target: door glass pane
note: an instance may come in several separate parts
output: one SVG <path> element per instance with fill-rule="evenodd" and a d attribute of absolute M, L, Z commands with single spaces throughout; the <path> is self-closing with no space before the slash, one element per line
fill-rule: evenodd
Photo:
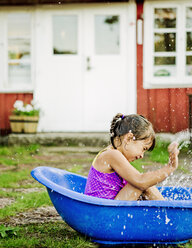
<path fill-rule="evenodd" d="M 68 15 L 64 16 L 53 16 L 53 54 L 77 54 L 78 52 L 78 20 L 77 16 L 73 15 Z"/>
<path fill-rule="evenodd" d="M 154 13 L 154 28 L 176 28 L 176 8 L 155 8 Z"/>
<path fill-rule="evenodd" d="M 171 52 L 176 51 L 176 33 L 155 33 L 154 36 L 154 42 L 155 40 L 154 48 L 155 52 Z"/>
<path fill-rule="evenodd" d="M 12 13 L 8 15 L 8 36 L 9 38 L 28 37 L 29 39 L 30 35 L 30 26 L 31 18 L 30 14 L 26 13 Z"/>
<path fill-rule="evenodd" d="M 9 83 L 12 84 L 20 84 L 24 82 L 25 84 L 30 83 L 31 73 L 31 68 L 30 64 L 24 64 L 20 62 L 17 62 L 13 63 L 9 63 L 8 71 Z"/>
<path fill-rule="evenodd" d="M 30 40 L 28 39 L 9 39 L 8 42 L 8 55 L 9 59 L 29 59 L 30 57 Z"/>
<path fill-rule="evenodd" d="M 176 57 L 172 56 L 170 57 L 155 57 L 154 60 L 154 76 L 175 76 L 176 74 Z"/>
<path fill-rule="evenodd" d="M 187 7 L 186 10 L 186 27 L 188 28 L 192 28 L 192 7 Z"/>
<path fill-rule="evenodd" d="M 95 50 L 96 54 L 119 54 L 120 50 L 120 23 L 119 16 L 115 15 L 114 16 L 108 15 L 96 15 L 95 18 Z"/>
<path fill-rule="evenodd" d="M 186 35 L 186 51 L 192 51 L 192 32 L 187 32 Z"/>
<path fill-rule="evenodd" d="M 31 62 L 30 58 L 31 54 L 31 14 L 27 13 L 12 13 L 8 15 L 7 31 L 8 47 L 8 80 L 9 84 L 19 84 L 23 83 L 27 84 L 31 83 Z"/>
<path fill-rule="evenodd" d="M 186 56 L 186 74 L 192 76 L 192 56 Z"/>

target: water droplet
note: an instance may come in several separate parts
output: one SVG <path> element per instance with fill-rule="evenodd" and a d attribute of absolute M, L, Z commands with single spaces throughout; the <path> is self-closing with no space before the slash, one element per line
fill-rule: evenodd
<path fill-rule="evenodd" d="M 170 220 L 167 216 L 166 214 L 165 217 L 165 224 L 167 224 L 171 221 Z"/>

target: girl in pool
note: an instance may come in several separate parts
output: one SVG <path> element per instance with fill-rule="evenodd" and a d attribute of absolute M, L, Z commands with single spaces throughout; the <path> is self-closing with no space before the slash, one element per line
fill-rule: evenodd
<path fill-rule="evenodd" d="M 164 198 L 158 190 L 155 185 L 161 182 L 177 169 L 178 165 L 178 153 L 179 155 L 178 144 L 175 142 L 171 143 L 168 148 L 169 154 L 169 161 L 167 165 L 157 170 L 144 173 L 140 173 L 129 163 L 137 159 L 143 158 L 145 151 L 152 151 L 155 145 L 155 134 L 151 123 L 143 116 L 134 114 L 130 115 L 117 114 L 113 119 L 111 123 L 110 133 L 111 135 L 111 145 L 104 149 L 96 156 L 90 169 L 85 190 L 85 194 L 102 198 L 120 200 L 164 200 Z"/>

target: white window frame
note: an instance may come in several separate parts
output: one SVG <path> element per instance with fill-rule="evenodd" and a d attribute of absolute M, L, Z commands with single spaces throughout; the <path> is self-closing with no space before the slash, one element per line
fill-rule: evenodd
<path fill-rule="evenodd" d="M 2 56 L 0 59 L 0 73 L 2 77 L 1 76 L 0 83 L 0 93 L 15 93 L 20 92 L 25 93 L 33 93 L 34 87 L 35 74 L 34 61 L 34 27 L 33 29 L 34 23 L 34 16 L 35 14 L 33 10 L 33 7 L 2 7 L 0 11 L 0 29 L 1 33 L 0 44 L 0 54 L 2 54 Z M 8 22 L 8 15 L 12 13 L 30 13 L 31 15 L 31 46 L 30 54 L 31 56 L 30 60 L 31 70 L 31 82 L 28 84 L 22 83 L 18 85 L 14 85 L 9 83 L 8 80 L 8 64 L 9 60 L 8 55 L 8 38 L 7 34 Z"/>
<path fill-rule="evenodd" d="M 192 76 L 186 75 L 186 55 L 188 54 L 192 55 L 192 51 L 188 52 L 185 51 L 186 47 L 186 27 L 185 23 L 186 19 L 186 7 L 192 7 L 192 2 L 190 1 L 146 1 L 144 4 L 144 41 L 143 52 L 144 56 L 143 61 L 143 87 L 147 89 L 158 88 L 183 88 L 192 86 Z M 153 75 L 154 67 L 153 65 L 154 61 L 154 41 L 153 43 L 154 35 L 154 17 L 153 13 L 155 8 L 176 8 L 176 52 L 172 52 L 176 57 L 176 66 L 177 76 L 164 76 L 158 77 Z M 171 28 L 167 30 L 167 31 L 171 31 Z"/>

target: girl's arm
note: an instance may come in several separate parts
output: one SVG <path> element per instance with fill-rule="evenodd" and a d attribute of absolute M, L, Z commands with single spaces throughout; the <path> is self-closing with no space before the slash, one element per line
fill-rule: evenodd
<path fill-rule="evenodd" d="M 166 179 L 178 166 L 178 154 L 179 152 L 177 148 L 177 143 L 173 143 L 168 147 L 169 155 L 169 161 L 167 165 L 155 171 L 152 171 L 144 173 L 143 174 L 137 171 L 127 160 L 122 154 L 122 153 L 117 150 L 110 151 L 108 154 L 111 167 L 123 178 L 128 182 L 137 188 L 143 191 L 154 185 L 155 185 Z"/>

